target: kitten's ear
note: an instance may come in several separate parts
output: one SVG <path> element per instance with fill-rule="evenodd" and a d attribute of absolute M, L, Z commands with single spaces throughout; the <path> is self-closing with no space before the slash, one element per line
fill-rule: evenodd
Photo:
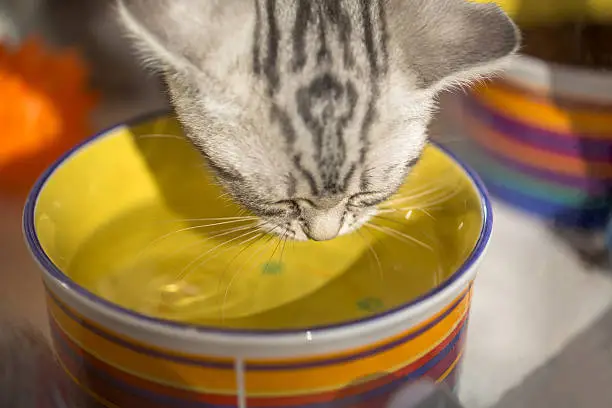
<path fill-rule="evenodd" d="M 235 23 L 235 19 L 245 12 L 249 4 L 248 0 L 117 0 L 117 10 L 121 21 L 128 32 L 135 41 L 139 51 L 143 53 L 146 58 L 169 65 L 175 68 L 182 68 L 190 66 L 198 66 L 198 63 L 215 44 L 223 30 L 227 31 L 227 24 Z"/>
<path fill-rule="evenodd" d="M 417 75 L 419 87 L 439 89 L 450 83 L 470 81 L 487 75 L 498 69 L 505 60 L 516 52 L 520 44 L 520 32 L 510 18 L 496 5 L 492 3 L 483 4 L 470 2 L 466 0 L 385 0 L 387 4 L 388 25 L 391 36 L 392 46 L 400 51 L 402 63 Z"/>

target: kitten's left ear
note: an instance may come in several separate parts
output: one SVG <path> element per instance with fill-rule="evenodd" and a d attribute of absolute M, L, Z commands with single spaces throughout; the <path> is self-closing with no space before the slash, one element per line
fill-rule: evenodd
<path fill-rule="evenodd" d="M 252 3 L 246 0 L 117 0 L 117 8 L 119 19 L 146 58 L 175 68 L 197 67 L 202 59 L 216 47 L 218 40 L 228 33 L 228 25 L 236 24 L 236 19 L 240 19 L 242 15 L 251 13 Z"/>
<path fill-rule="evenodd" d="M 479 4 L 464 0 L 383 0 L 386 4 L 386 11 L 391 41 L 389 45 L 398 52 L 401 63 L 416 75 L 419 87 L 439 90 L 450 83 L 470 81 L 490 74 L 500 68 L 505 61 L 516 52 L 520 44 L 520 32 L 510 18 L 496 5 L 492 3 Z"/>

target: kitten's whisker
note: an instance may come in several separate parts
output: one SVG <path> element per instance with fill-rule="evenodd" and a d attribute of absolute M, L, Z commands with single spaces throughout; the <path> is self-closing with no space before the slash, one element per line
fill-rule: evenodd
<path fill-rule="evenodd" d="M 288 235 L 289 231 L 288 229 L 284 236 L 283 244 L 281 250 L 279 261 L 280 264 L 282 264 L 283 258 L 284 253 L 287 240 L 288 240 Z"/>
<path fill-rule="evenodd" d="M 392 203 L 398 200 L 404 199 L 418 193 L 428 192 L 434 189 L 438 184 L 438 182 L 431 182 L 420 186 L 417 188 L 413 188 L 406 191 L 401 191 L 391 197 L 384 202 L 388 203 Z"/>
<path fill-rule="evenodd" d="M 438 264 L 436 269 L 436 273 L 434 275 L 434 282 L 433 282 L 436 287 L 441 284 L 444 278 L 444 271 L 442 267 L 442 263 L 440 261 L 438 257 Z"/>
<path fill-rule="evenodd" d="M 413 194 L 419 193 L 419 197 L 420 196 L 435 192 L 451 185 L 448 181 L 449 181 L 445 176 L 452 173 L 450 169 L 439 174 L 433 181 L 431 181 L 423 184 L 406 192 L 401 191 L 401 192 L 391 197 L 386 203 L 390 203 L 406 198 L 412 198 Z M 416 172 L 411 172 L 412 175 L 416 174 Z"/>
<path fill-rule="evenodd" d="M 216 238 L 225 236 L 251 229 L 255 230 L 258 224 L 254 223 L 249 225 L 236 227 L 225 230 L 223 230 L 218 233 L 209 236 L 208 238 Z M 201 241 L 197 241 L 187 247 L 180 248 L 174 253 L 179 252 L 197 245 L 201 245 L 202 243 Z"/>
<path fill-rule="evenodd" d="M 406 225 L 406 223 L 402 221 L 388 217 L 387 217 L 380 215 L 373 215 L 372 218 L 383 220 L 385 221 L 394 223 L 405 227 Z"/>
<path fill-rule="evenodd" d="M 389 206 L 394 206 L 405 202 L 411 200 L 413 200 L 431 195 L 439 192 L 444 190 L 446 186 L 443 185 L 436 188 L 433 188 L 416 194 L 412 194 L 408 196 L 406 196 L 385 202 Z"/>
<path fill-rule="evenodd" d="M 278 237 L 278 242 L 269 259 L 267 263 L 268 264 L 271 262 L 275 254 L 279 248 L 284 239 L 287 235 L 287 232 L 286 232 L 280 237 Z"/>
<path fill-rule="evenodd" d="M 137 135 L 135 136 L 140 139 L 155 138 L 161 138 L 176 139 L 187 142 L 186 141 L 186 139 L 177 135 L 158 133 L 151 133 L 153 134 Z"/>
<path fill-rule="evenodd" d="M 256 216 L 240 216 L 238 217 L 226 217 L 204 218 L 196 218 L 178 219 L 174 219 L 168 221 L 170 222 L 186 222 L 209 221 L 233 221 L 252 220 L 260 218 Z"/>
<path fill-rule="evenodd" d="M 399 240 L 404 242 L 416 244 L 424 248 L 434 252 L 434 249 L 429 245 L 409 235 L 390 228 L 379 225 L 377 225 L 370 223 L 366 223 L 365 226 L 371 228 L 375 230 L 393 237 Z"/>
<path fill-rule="evenodd" d="M 415 207 L 408 207 L 398 208 L 401 210 L 408 210 L 417 209 L 422 211 L 425 209 L 431 209 L 438 205 L 450 200 L 459 194 L 463 188 L 463 186 L 461 186 L 450 192 L 444 196 L 440 197 L 435 200 L 427 202 Z"/>
<path fill-rule="evenodd" d="M 371 255 L 377 264 L 379 276 L 382 282 L 384 282 L 384 274 L 381 262 L 374 248 L 369 240 L 365 238 L 360 230 L 357 230 L 357 232 L 362 239 L 366 244 Z"/>
<path fill-rule="evenodd" d="M 227 269 L 236 258 L 245 250 L 255 243 L 257 239 L 266 234 L 260 231 L 262 230 L 258 229 L 252 232 L 258 234 L 252 237 L 247 238 L 240 242 L 235 245 L 242 246 L 247 244 L 245 247 L 241 248 L 239 252 L 233 257 L 224 270 L 223 275 Z M 217 252 L 216 253 L 202 261 L 202 262 L 198 264 L 196 268 L 201 268 L 206 262 L 216 258 L 220 252 Z M 232 249 L 233 245 L 228 247 L 224 248 L 221 252 L 224 253 Z M 242 234 L 245 235 L 251 235 L 249 234 Z M 219 292 L 219 289 L 216 290 Z"/>
<path fill-rule="evenodd" d="M 191 270 L 194 271 L 201 268 L 208 262 L 219 257 L 220 255 L 225 253 L 233 249 L 233 246 L 227 246 L 224 248 L 220 248 L 213 253 L 208 257 L 204 259 Z M 264 234 L 260 233 L 254 236 L 255 237 L 247 238 L 236 244 L 239 245 L 243 245 L 250 242 Z M 177 282 L 187 277 L 191 272 L 187 270 L 182 277 L 177 278 Z M 254 231 L 245 233 L 240 237 L 244 237 L 260 231 L 255 229 Z M 208 252 L 213 252 L 212 250 Z"/>
<path fill-rule="evenodd" d="M 419 193 L 430 190 L 440 185 L 443 181 L 447 181 L 447 179 L 442 177 L 448 173 L 444 171 L 444 173 L 438 176 L 438 178 L 431 180 L 431 179 L 426 182 L 419 185 L 406 191 L 405 192 L 401 191 L 391 197 L 390 200 L 393 200 L 397 198 L 401 198 L 405 196 L 405 193 L 413 194 L 415 193 Z M 412 173 L 413 176 L 416 173 Z"/>
<path fill-rule="evenodd" d="M 391 202 L 384 203 L 390 207 L 380 207 L 380 209 L 385 210 L 394 209 L 405 210 L 416 209 L 431 208 L 434 206 L 447 201 L 458 195 L 465 186 L 458 184 L 454 189 L 444 195 L 437 197 L 433 197 L 429 198 L 429 201 L 426 201 L 418 206 L 408 207 L 404 207 L 398 208 L 397 206 L 403 204 L 401 203 L 418 197 L 410 197 L 405 199 L 399 200 L 395 200 Z"/>
<path fill-rule="evenodd" d="M 231 200 L 231 194 L 227 192 L 224 193 L 219 195 L 218 198 L 218 199 L 223 200 Z"/>
<path fill-rule="evenodd" d="M 254 224 L 247 226 L 242 226 L 231 228 L 226 230 L 222 230 L 222 231 L 216 234 L 210 235 L 210 238 L 214 238 L 222 236 L 228 235 L 246 230 L 250 228 L 256 229 L 258 224 Z M 199 245 L 202 245 L 202 242 L 198 240 L 198 241 L 194 242 L 189 245 L 183 247 L 179 247 L 173 251 L 168 252 L 164 254 L 166 259 L 171 257 L 181 252 L 185 252 L 190 249 Z M 226 252 L 225 251 L 220 252 L 210 259 L 214 259 L 218 254 Z"/>
<path fill-rule="evenodd" d="M 437 221 L 436 217 L 432 215 L 429 211 L 423 208 L 419 208 L 418 210 L 422 212 L 434 221 Z"/>
<path fill-rule="evenodd" d="M 137 263 L 147 250 L 148 250 L 155 245 L 168 238 L 179 233 L 184 232 L 216 226 L 237 223 L 237 219 L 236 221 L 215 223 L 216 224 L 210 224 L 194 226 L 184 228 L 165 234 L 150 242 L 136 255 L 135 259 L 135 263 Z M 211 238 L 225 235 L 240 231 L 244 229 L 244 226 L 238 226 L 238 227 L 222 230 L 220 234 L 214 234 L 210 236 Z"/>
<path fill-rule="evenodd" d="M 233 224 L 241 222 L 252 221 L 250 220 L 230 220 L 228 221 L 218 222 L 216 223 L 199 225 L 182 228 L 165 234 L 150 242 L 145 249 L 146 249 L 155 244 L 173 235 L 183 232 L 212 227 L 218 226 L 222 225 Z"/>
<path fill-rule="evenodd" d="M 233 262 L 243 253 L 250 248 L 253 244 L 257 242 L 250 239 L 246 241 L 237 244 L 241 246 L 248 243 L 248 245 L 240 249 L 236 255 L 228 263 L 224 270 L 220 275 L 218 283 L 217 292 L 220 292 L 220 286 L 224 279 L 227 271 Z M 262 226 L 270 222 L 265 222 L 257 227 L 257 231 L 261 233 L 256 236 L 256 238 L 260 238 L 268 234 L 263 230 Z"/>
<path fill-rule="evenodd" d="M 228 297 L 234 282 L 237 277 L 242 273 L 248 262 L 249 262 L 257 255 L 262 254 L 263 250 L 268 248 L 267 245 L 273 240 L 274 236 L 271 235 L 269 238 L 261 248 L 250 256 L 246 261 L 242 263 L 241 267 L 237 269 L 237 270 L 231 278 L 227 286 L 224 294 L 223 301 L 221 307 L 221 318 L 222 322 L 225 321 L 225 311 Z"/>
<path fill-rule="evenodd" d="M 421 208 L 410 208 L 408 209 L 398 209 L 397 211 L 381 212 L 377 214 L 371 216 L 372 218 L 376 218 L 380 219 L 399 224 L 405 226 L 405 222 L 399 220 L 385 215 L 386 214 L 399 212 L 400 210 L 404 210 L 409 212 L 414 211 L 418 211 L 423 213 L 434 221 L 437 221 L 436 217 L 426 210 Z"/>
<path fill-rule="evenodd" d="M 210 249 L 197 257 L 183 268 L 178 275 L 177 280 L 182 280 L 187 274 L 189 270 L 192 266 L 196 265 L 196 269 L 200 265 L 203 258 L 210 253 L 219 249 L 229 244 L 252 234 L 260 232 L 258 231 L 255 226 L 251 226 L 243 228 L 252 230 L 231 239 L 223 242 Z"/>

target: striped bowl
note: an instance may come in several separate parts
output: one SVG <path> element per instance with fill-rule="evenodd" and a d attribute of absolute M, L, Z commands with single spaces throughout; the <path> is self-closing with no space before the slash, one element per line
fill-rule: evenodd
<path fill-rule="evenodd" d="M 474 163 L 492 194 L 515 206 L 563 226 L 591 229 L 602 229 L 609 215 L 612 190 L 612 73 L 593 71 L 546 63 L 540 60 L 523 56 L 514 63 L 501 79 L 475 87 L 466 97 L 462 106 L 463 118 L 468 134 L 476 143 L 482 153 Z"/>
<path fill-rule="evenodd" d="M 60 268 L 76 245 L 92 233 L 93 226 L 107 222 L 107 216 L 99 217 L 98 208 L 133 204 L 146 182 L 130 182 L 124 189 L 116 181 L 113 195 L 99 181 L 116 171 L 124 182 L 135 178 L 140 170 L 126 171 L 120 163 L 133 162 L 143 171 L 147 169 L 138 155 L 131 152 L 132 141 L 145 134 L 159 134 L 162 119 L 154 117 L 108 130 L 72 150 L 44 174 L 31 193 L 24 212 L 24 230 L 27 242 L 43 273 L 52 335 L 58 359 L 68 375 L 100 406 L 128 408 L 303 407 L 321 408 L 350 407 L 382 408 L 397 392 L 416 382 L 431 381 L 455 390 L 464 345 L 473 283 L 478 265 L 489 241 L 492 225 L 491 208 L 482 185 L 473 174 L 441 149 L 430 147 L 467 182 L 480 216 L 473 243 L 455 273 L 438 287 L 411 302 L 387 311 L 340 324 L 299 330 L 245 330 L 183 324 L 140 314 L 104 300 L 70 279 Z M 106 171 L 89 167 L 97 165 L 105 166 Z M 110 154 L 117 164 L 108 165 Z"/>
<path fill-rule="evenodd" d="M 612 217 L 611 217 L 607 225 L 606 234 L 605 236 L 606 248 L 608 252 L 609 265 L 612 269 Z"/>

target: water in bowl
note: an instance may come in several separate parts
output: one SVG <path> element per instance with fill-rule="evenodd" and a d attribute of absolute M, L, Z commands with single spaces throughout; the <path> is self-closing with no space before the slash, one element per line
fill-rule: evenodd
<path fill-rule="evenodd" d="M 394 211 L 384 211 L 367 226 L 352 234 L 326 242 L 295 242 L 264 234 L 255 227 L 255 218 L 224 217 L 201 220 L 184 220 L 164 204 L 148 204 L 126 213 L 99 229 L 80 248 L 70 263 L 67 273 L 77 282 L 100 296 L 129 309 L 148 315 L 177 321 L 221 327 L 252 329 L 279 329 L 302 328 L 343 322 L 382 312 L 414 300 L 448 279 L 468 255 L 473 247 L 481 221 L 479 204 L 455 192 L 457 182 L 444 184 L 448 187 L 431 191 L 429 201 L 437 205 L 427 205 L 428 200 L 418 200 L 425 205 L 406 205 L 399 200 Z"/>
<path fill-rule="evenodd" d="M 474 248 L 482 227 L 482 205 L 474 187 L 461 168 L 440 150 L 430 145 L 396 197 L 382 205 L 379 214 L 357 232 L 325 242 L 295 242 L 264 234 L 256 228 L 256 221 L 227 199 L 202 165 L 201 155 L 180 137 L 148 138 L 160 134 L 179 134 L 172 122 L 163 121 L 123 130 L 99 140 L 59 168 L 54 176 L 54 188 L 46 188 L 39 199 L 40 213 L 37 217 L 37 228 L 52 259 L 70 278 L 101 297 L 126 308 L 151 316 L 175 321 L 219 327 L 268 330 L 295 329 L 346 322 L 380 313 L 415 300 L 448 279 L 465 261 Z M 84 208 L 82 222 L 74 224 L 71 214 Z M 111 198 L 106 191 L 116 191 Z M 58 236 L 56 225 L 62 226 Z"/>

